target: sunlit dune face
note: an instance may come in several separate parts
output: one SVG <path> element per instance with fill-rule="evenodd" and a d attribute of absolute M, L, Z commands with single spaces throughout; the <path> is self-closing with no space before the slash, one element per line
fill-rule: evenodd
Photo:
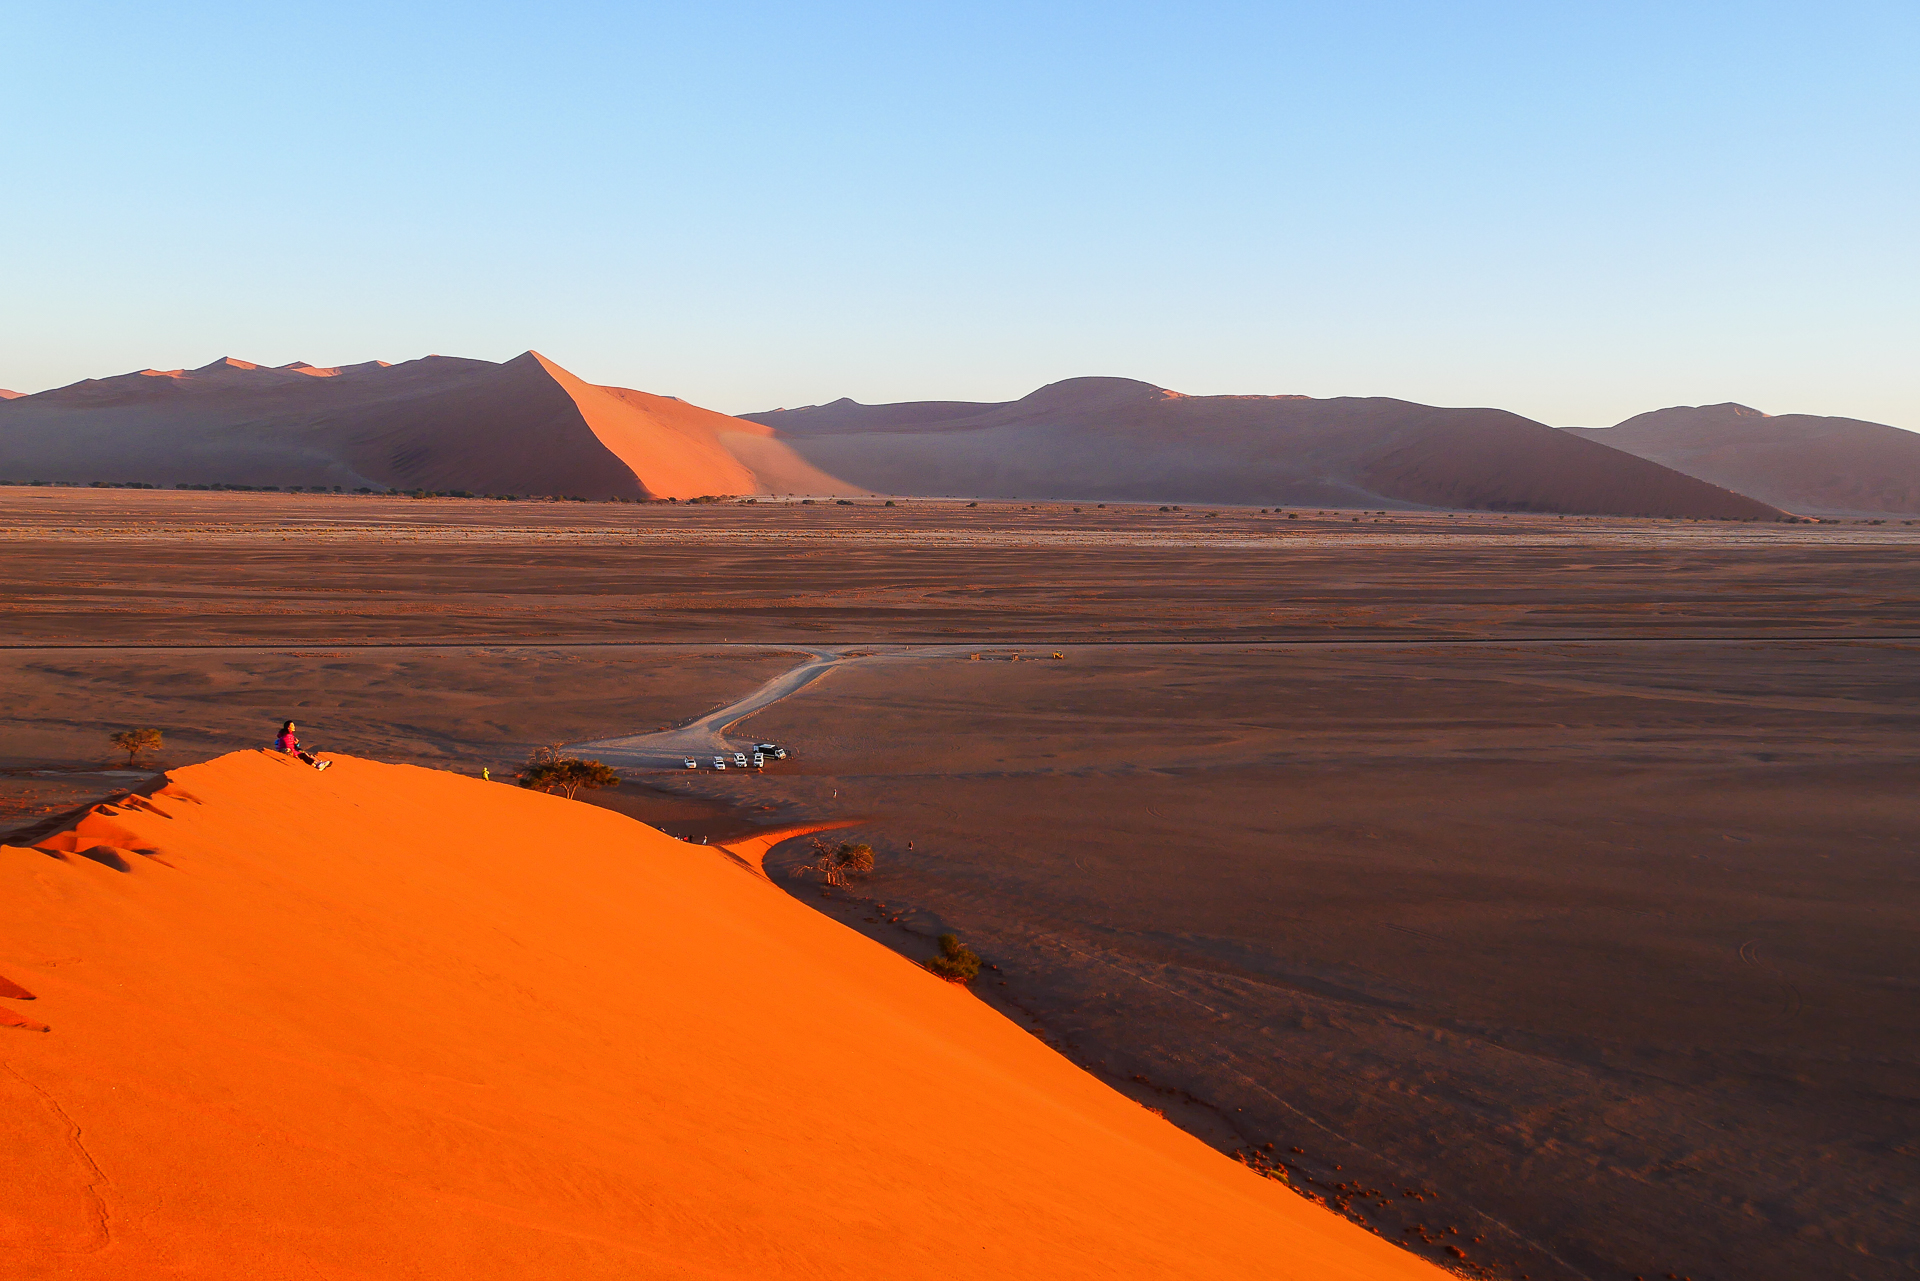
<path fill-rule="evenodd" d="M 33 849 L 0 845 L 0 1008 L 8 1070 L 0 1073 L 0 1151 L 9 1275 L 81 1278 L 279 1276 L 529 1278 L 932 1276 L 955 1268 L 983 1277 L 1203 1279 L 1281 1274 L 1341 1281 L 1438 1276 L 1430 1266 L 1223 1156 L 1092 1077 L 960 988 L 803 905 L 718 848 L 695 847 L 604 809 L 447 772 L 339 757 L 325 774 L 264 749 L 175 770 L 154 794 L 98 806 Z"/>

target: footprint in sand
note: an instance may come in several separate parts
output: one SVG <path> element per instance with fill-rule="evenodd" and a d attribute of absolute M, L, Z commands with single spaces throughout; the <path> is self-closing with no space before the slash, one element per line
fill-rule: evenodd
<path fill-rule="evenodd" d="M 0 1026 L 15 1027 L 27 1030 L 44 1032 L 50 1030 L 46 1025 L 24 1018 L 6 1006 L 0 1006 Z M 34 994 L 3 976 L 0 976 L 0 998 L 12 1000 L 35 1000 Z"/>

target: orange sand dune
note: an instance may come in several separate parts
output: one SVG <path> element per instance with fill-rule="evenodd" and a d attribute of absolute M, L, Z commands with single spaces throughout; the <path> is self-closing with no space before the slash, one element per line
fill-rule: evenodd
<path fill-rule="evenodd" d="M 645 482 L 649 492 L 657 496 L 691 497 L 709 494 L 846 492 L 854 488 L 805 462 L 768 427 L 738 419 L 670 397 L 619 387 L 587 384 L 538 353 L 531 353 L 551 378 L 567 391 L 598 440 Z"/>
<path fill-rule="evenodd" d="M 47 849 L 0 848 L 0 973 L 33 1003 L 0 991 L 0 1227 L 0 1274 L 12 1278 L 618 1278 L 825 1277 L 1380 1278 L 1437 1276 L 1426 1264 L 1251 1173 L 1107 1089 L 959 990 L 800 905 L 734 862 L 607 811 L 440 772 L 343 758 L 324 775 L 259 751 L 180 770 L 154 799 L 98 809 Z"/>

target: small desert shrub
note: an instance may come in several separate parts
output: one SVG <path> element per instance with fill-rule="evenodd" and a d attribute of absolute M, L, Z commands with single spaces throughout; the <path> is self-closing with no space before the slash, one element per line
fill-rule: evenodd
<path fill-rule="evenodd" d="M 969 983 L 978 975 L 981 965 L 980 958 L 953 934 L 943 934 L 937 939 L 941 954 L 926 962 L 926 967 L 934 974 L 951 982 Z"/>
<path fill-rule="evenodd" d="M 833 844 L 816 837 L 810 841 L 811 861 L 794 869 L 794 875 L 818 875 L 824 885 L 846 887 L 853 876 L 864 876 L 873 870 L 875 863 L 873 851 L 869 845 L 848 843 Z"/>
<path fill-rule="evenodd" d="M 138 756 L 144 753 L 157 752 L 163 745 L 162 732 L 153 728 L 124 730 L 113 735 L 111 741 L 115 748 L 128 753 L 128 764 L 130 768 Z"/>

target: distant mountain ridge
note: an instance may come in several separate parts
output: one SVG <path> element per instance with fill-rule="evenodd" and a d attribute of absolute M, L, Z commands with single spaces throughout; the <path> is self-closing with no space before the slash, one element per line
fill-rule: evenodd
<path fill-rule="evenodd" d="M 1673 407 L 1637 415 L 1609 428 L 1565 428 L 1568 432 L 1794 511 L 1815 515 L 1860 517 L 1920 515 L 1920 434 L 1881 424 L 1846 418 L 1796 414 L 1775 416 L 1729 401 L 1718 405 Z"/>
<path fill-rule="evenodd" d="M 532 350 L 504 363 L 435 355 L 395 364 L 377 360 L 323 367 L 299 361 L 272 367 L 227 356 L 195 369 L 146 369 L 27 395 L 0 392 L 0 480 L 120 481 L 460 491 L 641 499 L 732 493 L 937 495 L 1357 508 L 1440 508 L 1773 520 L 1790 513 L 1860 516 L 1920 515 L 1920 434 L 1851 419 L 1765 414 L 1737 403 L 1658 410 L 1605 429 L 1555 429 L 1500 409 L 1436 407 L 1383 397 L 1193 396 L 1119 376 L 1065 379 L 1006 402 L 929 401 L 868 405 L 851 400 L 730 417 L 668 396 L 588 383 Z"/>
<path fill-rule="evenodd" d="M 769 429 L 666 397 L 586 383 L 534 351 L 502 363 L 434 355 L 394 365 L 379 360 L 326 368 L 298 362 L 274 368 L 228 357 L 191 370 L 148 370 L 82 382 L 0 402 L 0 479 L 392 488 L 639 499 L 782 490 L 827 491 L 851 488 L 816 471 L 780 444 Z"/>
<path fill-rule="evenodd" d="M 866 406 L 846 398 L 824 405 L 740 415 L 771 428 L 813 465 L 877 492 L 982 496 L 1354 507 L 1449 507 L 1520 511 L 1779 519 L 1780 508 L 1500 410 L 1440 408 L 1385 398 L 1312 398 L 1301 396 L 1189 396 L 1137 380 L 1097 376 L 1052 383 L 1016 401 L 988 403 L 941 401 Z"/>

